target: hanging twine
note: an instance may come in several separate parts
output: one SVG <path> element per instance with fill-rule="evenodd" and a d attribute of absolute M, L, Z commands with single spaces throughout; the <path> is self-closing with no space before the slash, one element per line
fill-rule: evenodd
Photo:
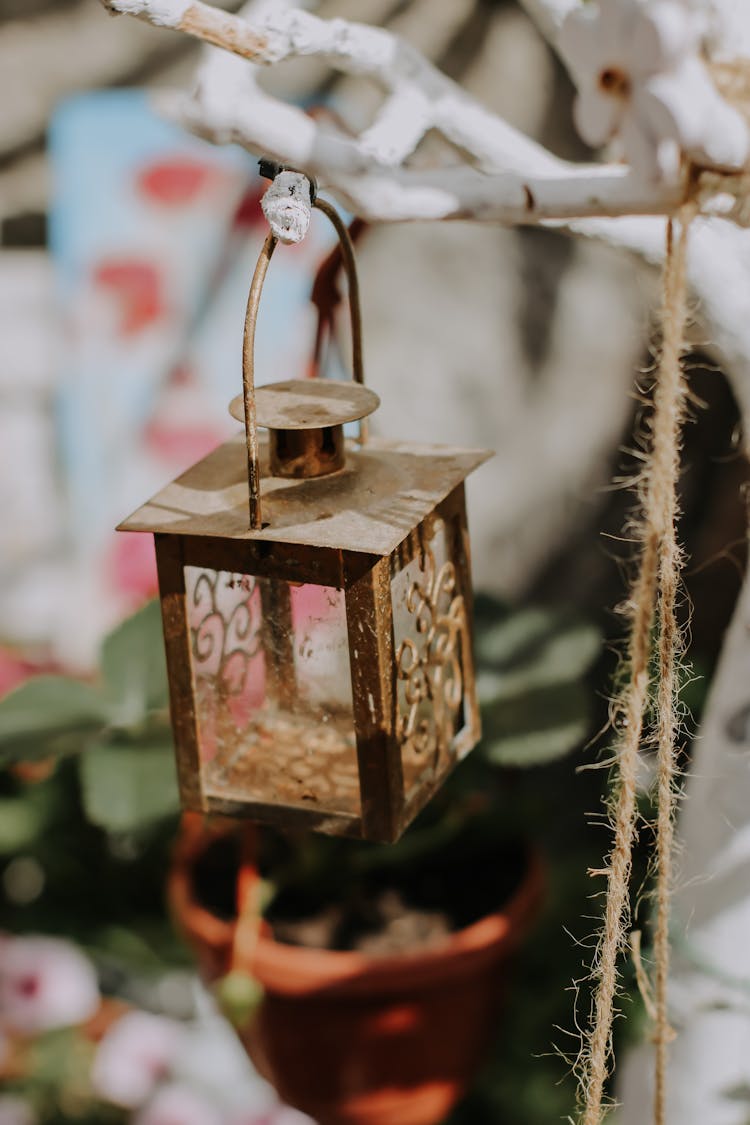
<path fill-rule="evenodd" d="M 673 227 L 669 222 L 664 280 L 663 335 L 655 411 L 663 413 L 664 434 L 655 433 L 652 460 L 655 508 L 662 529 L 659 556 L 658 648 L 657 727 L 657 798 L 656 873 L 657 924 L 654 941 L 656 1018 L 655 1023 L 656 1064 L 655 1071 L 654 1124 L 664 1125 L 666 1118 L 666 1086 L 667 1046 L 672 1037 L 667 1010 L 667 986 L 669 967 L 669 922 L 674 840 L 674 817 L 678 797 L 676 783 L 679 728 L 679 664 L 683 649 L 683 637 L 678 624 L 676 609 L 684 558 L 677 536 L 679 513 L 677 490 L 680 466 L 681 432 L 685 414 L 686 388 L 681 362 L 686 318 L 686 267 L 688 230 L 692 214 L 687 207 L 683 212 L 679 236 L 675 246 Z"/>
<path fill-rule="evenodd" d="M 666 1053 L 671 1034 L 667 1019 L 666 994 L 669 960 L 668 915 L 672 873 L 673 827 L 676 798 L 676 742 L 679 725 L 677 703 L 677 664 L 681 640 L 675 612 L 682 562 L 676 535 L 680 439 L 685 403 L 685 385 L 681 368 L 686 312 L 686 259 L 687 233 L 693 209 L 683 208 L 679 238 L 675 241 L 672 221 L 668 223 L 666 255 L 663 278 L 662 343 L 651 422 L 651 448 L 639 481 L 641 553 L 637 573 L 625 608 L 631 622 L 626 656 L 627 680 L 613 706 L 613 717 L 619 730 L 616 785 L 612 805 L 613 843 L 606 870 L 607 884 L 604 920 L 592 971 L 596 983 L 592 1019 L 582 1054 L 581 1097 L 583 1109 L 580 1125 L 600 1125 L 606 1109 L 602 1101 L 612 1053 L 612 1033 L 618 978 L 617 964 L 629 927 L 629 887 L 637 814 L 637 777 L 646 708 L 649 702 L 653 625 L 657 624 L 658 686 L 656 694 L 658 747 L 657 904 L 655 1008 L 656 1070 L 655 1125 L 664 1125 Z"/>

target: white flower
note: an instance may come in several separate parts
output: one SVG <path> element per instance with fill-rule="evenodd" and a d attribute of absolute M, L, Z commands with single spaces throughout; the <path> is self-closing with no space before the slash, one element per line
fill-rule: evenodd
<path fill-rule="evenodd" d="M 749 154 L 748 128 L 739 113 L 720 97 L 699 54 L 703 25 L 697 14 L 679 0 L 600 0 L 598 5 L 586 3 L 570 12 L 561 29 L 560 45 L 579 86 L 574 118 L 582 138 L 596 147 L 618 137 L 627 159 L 636 171 L 650 179 L 673 179 L 678 174 L 682 151 L 699 164 L 731 169 L 742 168 Z"/>
<path fill-rule="evenodd" d="M 161 1087 L 150 1102 L 133 1118 L 133 1125 L 224 1125 L 223 1114 L 199 1093 L 186 1086 L 174 1083 Z"/>
<path fill-rule="evenodd" d="M 314 1125 L 311 1119 L 297 1110 L 287 1106 L 280 1106 L 271 1117 L 270 1125 Z"/>
<path fill-rule="evenodd" d="M 274 1089 L 254 1072 L 236 1035 L 225 1020 L 211 1016 L 204 1016 L 200 1021 L 189 1025 L 185 1043 L 174 1066 L 173 1077 L 182 1082 L 197 1085 L 216 1094 L 216 1100 L 228 1109 L 248 1109 L 248 1120 L 266 1122 L 266 1115 L 279 1104 Z"/>
<path fill-rule="evenodd" d="M 172 1020 L 145 1012 L 135 1011 L 125 1014 L 113 1024 L 99 1045 L 92 1065 L 91 1080 L 96 1093 L 105 1100 L 129 1108 L 141 1106 L 150 1097 L 158 1083 L 171 1073 L 177 1056 L 185 1041 L 185 1031 L 182 1025 Z"/>
<path fill-rule="evenodd" d="M 32 1036 L 56 1028 L 83 1023 L 95 1014 L 100 1004 L 96 973 L 87 958 L 71 944 L 60 939 L 36 936 L 14 937 L 4 936 L 0 942 L 0 1020 L 9 1030 L 25 1036 Z"/>
<path fill-rule="evenodd" d="M 241 1111 L 229 1117 L 228 1125 L 315 1125 L 312 1119 L 294 1108 L 278 1103 L 272 1110 L 264 1113 L 251 1110 Z"/>
<path fill-rule="evenodd" d="M 0 1125 L 35 1125 L 37 1118 L 30 1105 L 20 1097 L 9 1096 L 0 1096 Z"/>

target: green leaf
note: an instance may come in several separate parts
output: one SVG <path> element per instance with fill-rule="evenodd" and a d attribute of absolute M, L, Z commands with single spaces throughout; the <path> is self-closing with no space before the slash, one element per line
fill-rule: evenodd
<path fill-rule="evenodd" d="M 554 620 L 551 612 L 540 607 L 535 607 L 510 612 L 499 621 L 479 629 L 476 643 L 477 655 L 479 663 L 502 664 L 509 664 L 516 660 L 548 634 Z"/>
<path fill-rule="evenodd" d="M 550 635 L 541 652 L 536 666 L 537 682 L 549 685 L 568 682 L 573 679 L 583 677 L 601 653 L 601 637 L 599 631 L 593 624 L 586 622 L 578 622 Z"/>
<path fill-rule="evenodd" d="M 80 765 L 83 800 L 86 813 L 91 822 L 111 832 L 137 831 L 159 819 L 176 813 L 180 806 L 172 744 L 166 740 L 147 744 L 132 744 L 104 743 L 93 747 L 82 757 Z"/>
<path fill-rule="evenodd" d="M 483 710 L 484 744 L 488 759 L 495 765 L 519 767 L 540 765 L 558 759 L 579 748 L 589 733 L 590 721 L 590 695 L 582 682 L 530 691 L 507 700 L 497 700 Z"/>
<path fill-rule="evenodd" d="M 164 709 L 168 706 L 168 686 L 159 601 L 153 600 L 124 622 L 105 639 L 102 651 L 101 667 L 109 698 L 113 705 L 112 719 L 116 725 L 124 727 L 137 725 L 145 719 L 149 711 Z"/>
<path fill-rule="evenodd" d="M 583 677 L 601 652 L 601 640 L 598 630 L 588 622 L 565 624 L 543 611 L 533 610 L 513 615 L 508 621 L 489 630 L 480 639 L 478 646 L 480 672 L 477 685 L 482 703 L 506 700 L 536 690 L 574 683 Z"/>
<path fill-rule="evenodd" d="M 20 797 L 0 799 L 0 854 L 10 855 L 27 848 L 34 843 L 41 833 L 46 823 L 45 810 L 36 802 L 24 795 Z"/>
<path fill-rule="evenodd" d="M 98 928 L 92 936 L 94 940 L 93 944 L 87 947 L 88 954 L 100 963 L 104 962 L 124 964 L 143 970 L 152 970 L 163 967 L 163 961 L 151 943 L 129 925 L 119 925 L 112 923 Z"/>
<path fill-rule="evenodd" d="M 95 688 L 80 681 L 63 677 L 39 676 L 29 680 L 0 700 L 0 765 L 20 761 L 77 753 L 84 749 L 88 739 L 105 725 L 106 717 L 103 701 Z"/>
<path fill-rule="evenodd" d="M 541 765 L 554 761 L 567 755 L 580 746 L 588 732 L 588 722 L 583 719 L 547 729 L 519 733 L 505 739 L 494 740 L 487 748 L 488 759 L 495 765 L 510 767 L 528 767 Z"/>
<path fill-rule="evenodd" d="M 31 1083 L 44 1101 L 63 1099 L 66 1092 L 87 1090 L 94 1049 L 94 1044 L 75 1027 L 51 1030 L 38 1036 L 29 1045 Z M 44 1113 L 45 1119 L 49 1120 L 52 1114 Z"/>

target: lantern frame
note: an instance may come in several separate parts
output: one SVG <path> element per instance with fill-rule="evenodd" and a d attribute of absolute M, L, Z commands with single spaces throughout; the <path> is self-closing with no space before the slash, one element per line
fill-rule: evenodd
<path fill-rule="evenodd" d="M 273 441 L 259 441 L 255 426 L 252 355 L 260 288 L 273 248 L 267 238 L 248 301 L 243 370 L 246 434 L 224 443 L 165 488 L 120 525 L 120 530 L 154 533 L 179 786 L 183 807 L 280 826 L 392 843 L 440 786 L 448 772 L 479 741 L 480 727 L 472 652 L 473 609 L 464 478 L 491 454 L 484 451 L 373 440 L 346 443 L 346 464 L 334 472 L 295 479 L 272 474 Z M 359 794 L 359 813 L 262 799 L 261 795 L 217 789 L 202 754 L 196 676 L 186 580 L 186 568 L 264 579 L 292 585 L 308 584 L 343 591 Z M 416 746 L 415 724 L 425 701 L 434 726 L 430 763 L 405 775 L 406 745 Z M 417 638 L 398 645 L 394 627 L 394 581 L 411 564 L 406 610 L 416 617 Z M 353 255 L 345 253 L 354 326 L 359 317 Z M 445 560 L 437 564 L 432 547 L 435 534 L 444 527 Z M 354 327 L 355 371 L 361 377 L 361 337 Z M 287 647 L 294 642 L 289 615 L 272 628 L 290 630 Z M 260 482 L 265 520 L 260 519 Z"/>

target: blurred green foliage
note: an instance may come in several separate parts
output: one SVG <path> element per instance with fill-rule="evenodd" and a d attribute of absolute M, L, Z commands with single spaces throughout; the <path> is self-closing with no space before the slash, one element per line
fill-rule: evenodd
<path fill-rule="evenodd" d="M 136 831 L 166 816 L 174 815 L 179 807 L 168 706 L 168 687 L 158 602 L 152 601 L 108 636 L 103 644 L 98 678 L 94 684 L 63 676 L 33 677 L 0 701 L 0 765 L 74 756 L 80 759 L 79 768 L 83 803 L 89 822 L 114 832 Z M 12 806 L 7 809 L 21 834 L 30 830 L 34 814 L 27 816 Z"/>
<path fill-rule="evenodd" d="M 91 683 L 64 676 L 36 676 L 0 700 L 0 766 L 70 756 L 79 757 L 83 803 L 90 822 L 114 832 L 136 830 L 178 810 L 179 804 L 172 754 L 172 738 L 168 720 L 168 688 L 158 603 L 153 601 L 121 625 L 103 643 L 98 679 Z M 591 719 L 590 694 L 583 679 L 599 653 L 600 637 L 594 626 L 541 608 L 510 613 L 488 599 L 482 599 L 478 616 L 477 656 L 484 729 L 484 752 L 493 764 L 523 767 L 549 762 L 574 750 L 587 734 Z M 33 831 L 34 811 L 8 807 L 11 829 L 21 838 Z"/>
<path fill-rule="evenodd" d="M 307 836 L 284 857 L 289 869 L 277 873 L 288 883 L 341 893 L 376 870 L 421 864 L 428 855 L 463 842 L 495 854 L 504 841 L 532 840 L 548 858 L 548 898 L 545 914 L 518 965 L 504 1034 L 477 1087 L 451 1119 L 458 1125 L 494 1120 L 509 1125 L 547 1125 L 571 1110 L 575 1091 L 559 1058 L 550 1054 L 554 1025 L 571 1026 L 569 982 L 580 976 L 587 953 L 573 943 L 565 930 L 596 911 L 586 870 L 601 860 L 602 835 L 585 828 L 585 812 L 597 807 L 604 776 L 601 771 L 576 772 L 566 756 L 580 748 L 599 719 L 592 671 L 602 651 L 598 629 L 562 612 L 543 609 L 511 611 L 490 598 L 477 599 L 476 644 L 485 740 L 457 769 L 415 824 L 394 847 Z M 151 603 L 119 627 L 104 643 L 99 673 L 91 682 L 47 676 L 31 680 L 0 701 L 0 764 L 7 767 L 54 758 L 57 764 L 47 778 L 29 785 L 7 768 L 0 777 L 0 926 L 19 931 L 51 932 L 73 937 L 95 958 L 105 990 L 138 1002 L 168 967 L 190 962 L 166 918 L 163 893 L 179 808 L 168 716 L 168 695 L 158 603 Z M 51 1098 L 44 1122 L 101 1120 L 83 1103 L 62 1110 Z M 55 1067 L 74 1068 L 64 1036 L 50 1043 L 49 1088 L 55 1087 Z M 12 870 L 19 858 L 37 865 L 43 884 L 27 894 Z M 587 921 L 579 938 L 595 927 Z"/>
<path fill-rule="evenodd" d="M 525 767 L 553 761 L 581 745 L 590 730 L 592 717 L 591 692 L 585 678 L 601 652 L 601 637 L 598 629 L 591 623 L 572 618 L 559 611 L 533 608 L 519 611 L 493 621 L 493 614 L 487 611 L 479 618 L 477 639 L 478 687 L 482 707 L 484 751 L 494 765 Z"/>

